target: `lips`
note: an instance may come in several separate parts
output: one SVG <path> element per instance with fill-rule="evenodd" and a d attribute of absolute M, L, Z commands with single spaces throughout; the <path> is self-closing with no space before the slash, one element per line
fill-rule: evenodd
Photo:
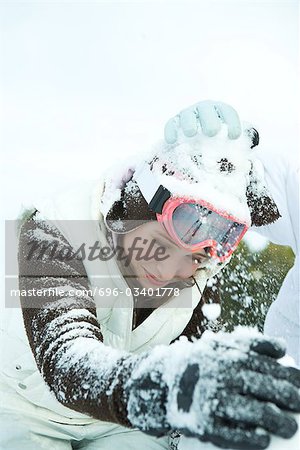
<path fill-rule="evenodd" d="M 145 269 L 144 270 L 146 274 L 146 278 L 153 284 L 158 286 L 162 286 L 163 285 L 167 283 L 164 281 L 160 281 L 158 278 L 151 274 Z"/>

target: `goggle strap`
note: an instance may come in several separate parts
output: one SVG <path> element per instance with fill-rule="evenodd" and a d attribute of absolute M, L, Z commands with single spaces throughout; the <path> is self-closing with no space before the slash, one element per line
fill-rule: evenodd
<path fill-rule="evenodd" d="M 149 208 L 153 211 L 157 213 L 162 214 L 162 210 L 165 203 L 170 197 L 171 195 L 170 191 L 161 185 L 158 188 L 149 204 Z"/>

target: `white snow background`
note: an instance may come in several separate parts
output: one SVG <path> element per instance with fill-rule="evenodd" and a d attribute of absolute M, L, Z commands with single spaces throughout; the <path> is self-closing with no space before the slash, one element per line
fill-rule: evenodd
<path fill-rule="evenodd" d="M 2 160 L 1 183 L 1 232 L 4 237 L 4 219 L 15 219 L 22 203 L 32 203 L 35 198 L 58 190 L 75 181 L 94 178 L 117 160 L 147 149 L 158 139 L 162 138 L 163 127 L 168 118 L 199 100 L 212 99 L 224 101 L 235 107 L 243 119 L 252 123 L 260 131 L 261 147 L 293 157 L 298 150 L 299 61 L 298 34 L 299 2 L 295 0 L 197 0 L 133 2 L 123 1 L 34 1 L 0 1 L 1 44 L 0 49 L 0 143 Z M 299 436 L 291 440 L 272 440 L 286 449 L 298 448 Z M 265 241 L 257 237 L 248 240 L 255 251 L 265 245 Z M 185 441 L 180 450 L 197 449 L 195 442 Z M 4 278 L 4 264 L 1 262 L 1 284 Z M 213 448 L 208 444 L 200 444 L 203 450 Z"/>
<path fill-rule="evenodd" d="M 253 123 L 260 131 L 262 151 L 265 146 L 275 152 L 284 152 L 286 156 L 297 151 L 298 133 L 299 76 L 298 71 L 298 0 L 243 0 L 117 1 L 36 1 L 0 1 L 1 48 L 1 146 L 4 170 L 1 176 L 2 218 L 14 218 L 21 201 L 30 201 L 36 196 L 56 190 L 77 179 L 95 178 L 112 162 L 130 154 L 142 151 L 161 138 L 165 122 L 179 111 L 199 100 L 214 99 L 229 103 L 236 108 L 242 119 Z"/>
<path fill-rule="evenodd" d="M 14 219 L 21 203 L 31 202 L 36 196 L 51 193 L 78 179 L 94 178 L 115 160 L 143 150 L 162 137 L 163 127 L 168 118 L 197 101 L 210 98 L 227 102 L 236 108 L 242 118 L 253 123 L 260 130 L 261 146 L 290 155 L 297 152 L 298 134 L 299 75 L 298 16 L 299 2 L 295 0 L 192 0 L 112 1 L 104 0 L 81 2 L 76 0 L 0 1 L 1 46 L 0 51 L 1 146 L 2 156 L 1 193 L 3 204 L 1 211 L 1 219 Z M 267 241 L 254 234 L 250 242 L 254 251 L 264 247 Z"/>

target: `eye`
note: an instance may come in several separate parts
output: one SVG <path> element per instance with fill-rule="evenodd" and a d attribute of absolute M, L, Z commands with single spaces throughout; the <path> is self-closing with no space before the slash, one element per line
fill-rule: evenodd
<path fill-rule="evenodd" d="M 200 265 L 204 262 L 204 259 L 200 257 L 196 257 L 194 256 L 192 257 L 193 263 L 193 264 Z"/>

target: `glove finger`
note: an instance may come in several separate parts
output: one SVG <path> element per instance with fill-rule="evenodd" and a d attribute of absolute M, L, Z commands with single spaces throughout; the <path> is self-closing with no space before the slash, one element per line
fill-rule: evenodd
<path fill-rule="evenodd" d="M 291 411 L 300 412 L 300 394 L 299 389 L 294 386 L 286 380 L 282 379 L 280 380 L 275 378 L 270 374 L 263 374 L 251 371 L 244 370 L 240 370 L 240 372 L 235 374 L 228 372 L 224 377 L 222 384 L 226 389 L 230 388 L 242 394 L 250 394 L 257 399 L 273 403 L 280 407 Z"/>
<path fill-rule="evenodd" d="M 227 348 L 236 348 L 242 351 L 247 352 L 252 351 L 262 355 L 266 355 L 272 357 L 276 359 L 280 358 L 285 355 L 286 349 L 286 344 L 284 340 L 280 338 L 269 337 L 255 331 L 256 330 L 251 330 L 253 334 L 249 334 L 248 328 L 245 329 L 242 327 L 225 336 L 220 333 L 218 334 L 218 338 L 215 343 L 216 348 L 220 347 Z M 226 340 L 224 339 L 226 336 Z"/>
<path fill-rule="evenodd" d="M 271 403 L 267 403 L 261 402 L 248 396 L 233 394 L 235 395 L 223 395 L 215 413 L 216 416 L 235 423 L 238 424 L 242 423 L 246 425 L 259 426 L 266 430 L 284 438 L 291 438 L 296 432 L 298 427 L 295 419 L 282 411 Z"/>
<path fill-rule="evenodd" d="M 296 368 L 284 366 L 280 364 L 272 358 L 267 356 L 261 355 L 250 354 L 246 361 L 244 363 L 244 367 L 253 371 L 264 374 L 271 374 L 275 378 L 279 380 L 286 380 L 290 383 L 297 388 L 300 388 L 300 370 Z"/>
<path fill-rule="evenodd" d="M 177 141 L 178 133 L 177 131 L 179 124 L 178 116 L 172 117 L 174 118 L 169 119 L 165 126 L 164 130 L 164 134 L 165 140 L 168 144 L 173 144 Z"/>
<path fill-rule="evenodd" d="M 214 426 L 213 431 L 198 437 L 201 441 L 209 441 L 218 447 L 234 449 L 251 450 L 262 450 L 268 447 L 270 440 L 269 434 L 262 429 L 249 426 L 245 427 L 231 424 L 222 419 L 216 419 Z"/>
<path fill-rule="evenodd" d="M 217 111 L 220 118 L 227 124 L 228 130 L 228 137 L 231 139 L 237 139 L 241 134 L 241 125 L 239 117 L 236 111 L 231 106 L 221 102 L 216 102 L 215 107 Z"/>
<path fill-rule="evenodd" d="M 254 351 L 260 354 L 269 356 L 277 359 L 283 357 L 286 352 L 286 345 L 284 341 L 280 339 L 264 337 L 258 337 L 253 339 L 250 345 L 250 350 Z"/>
<path fill-rule="evenodd" d="M 197 116 L 197 115 L 194 110 L 190 109 L 186 109 L 180 113 L 180 124 L 184 134 L 188 137 L 194 136 L 197 132 L 198 127 Z"/>
<path fill-rule="evenodd" d="M 182 376 L 180 381 L 179 386 L 177 397 L 177 401 L 178 409 L 187 412 L 189 411 L 193 400 L 194 390 L 197 382 L 199 378 L 199 364 L 191 364 L 187 366 L 187 367 Z"/>
<path fill-rule="evenodd" d="M 219 116 L 214 106 L 214 102 L 209 101 L 205 101 L 200 103 L 196 105 L 196 116 L 200 123 L 203 133 L 207 136 L 212 137 L 216 135 L 220 131 L 221 127 L 221 121 Z"/>

